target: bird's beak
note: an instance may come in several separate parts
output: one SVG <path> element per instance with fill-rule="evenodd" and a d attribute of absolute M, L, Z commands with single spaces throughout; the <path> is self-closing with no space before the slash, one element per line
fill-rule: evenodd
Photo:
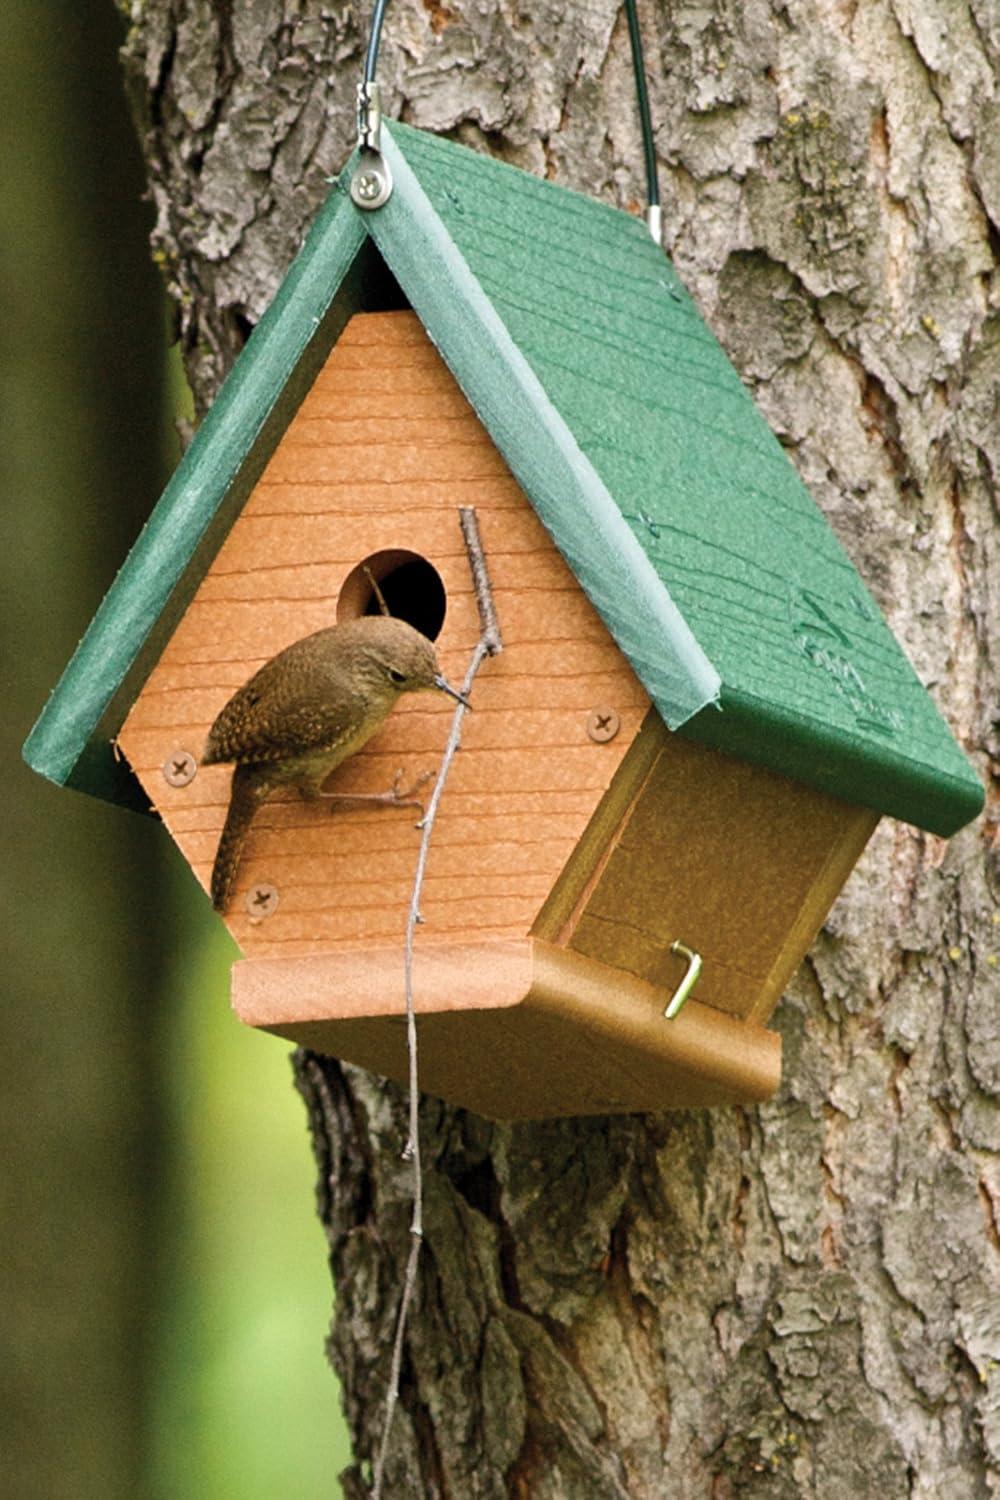
<path fill-rule="evenodd" d="M 468 698 L 448 683 L 446 679 L 440 673 L 434 677 L 434 686 L 438 689 L 450 695 L 468 709 L 472 710 L 472 705 Z"/>

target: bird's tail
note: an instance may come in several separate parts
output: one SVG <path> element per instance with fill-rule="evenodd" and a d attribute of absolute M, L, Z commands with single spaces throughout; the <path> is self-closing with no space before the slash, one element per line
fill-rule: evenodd
<path fill-rule="evenodd" d="M 211 877 L 211 900 L 216 911 L 224 912 L 228 905 L 246 836 L 256 811 L 267 794 L 266 785 L 262 783 L 254 768 L 237 764 L 232 779 L 229 807 L 217 850 Z"/>

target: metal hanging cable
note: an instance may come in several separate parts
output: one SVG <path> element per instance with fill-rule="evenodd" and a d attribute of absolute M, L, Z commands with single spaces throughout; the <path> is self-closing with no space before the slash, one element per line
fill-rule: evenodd
<path fill-rule="evenodd" d="M 646 219 L 650 232 L 657 243 L 661 242 L 661 212 L 658 171 L 645 68 L 641 33 L 635 0 L 624 0 L 631 47 L 635 83 L 643 146 L 647 186 L 647 204 Z"/>
<path fill-rule="evenodd" d="M 662 221 L 658 172 L 640 25 L 635 0 L 624 0 L 633 64 L 633 69 L 642 139 L 647 191 L 646 221 L 653 238 L 660 244 Z M 359 141 L 366 148 L 378 150 L 378 131 L 379 109 L 377 85 L 375 79 L 379 46 L 388 0 L 374 0 L 364 65 L 363 79 L 359 89 Z"/>
<path fill-rule="evenodd" d="M 371 21 L 365 59 L 363 81 L 368 86 L 374 82 L 380 39 L 388 0 L 375 0 Z"/>
<path fill-rule="evenodd" d="M 371 19 L 362 80 L 357 88 L 357 112 L 359 163 L 351 178 L 350 191 L 352 199 L 358 207 L 367 210 L 377 209 L 387 202 L 392 192 L 392 175 L 388 164 L 381 151 L 381 103 L 379 87 L 375 79 L 379 44 L 388 0 L 375 0 Z"/>

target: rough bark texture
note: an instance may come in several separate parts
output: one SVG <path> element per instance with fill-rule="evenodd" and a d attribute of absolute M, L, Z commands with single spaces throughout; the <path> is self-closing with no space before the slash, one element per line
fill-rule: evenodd
<path fill-rule="evenodd" d="M 985 818 L 949 843 L 885 822 L 777 1014 L 786 1050 L 782 1093 L 765 1108 L 502 1128 L 426 1100 L 426 1240 L 389 1469 L 389 1494 L 498 1497 L 977 1496 L 1000 1492 L 1000 1358 L 997 993 L 1000 916 L 988 858 L 995 823 Z M 985 778 L 997 753 L 998 531 L 1000 324 L 995 260 L 1000 213 L 1000 14 L 991 0 L 681 0 L 644 10 L 669 247 L 679 268 Z M 155 243 L 177 303 L 197 396 L 205 404 L 274 288 L 350 142 L 364 12 L 317 0 L 134 0 L 127 55 L 159 219 Z M 389 111 L 624 206 L 641 198 L 640 156 L 623 15 L 612 0 L 569 6 L 398 0 L 390 9 L 381 70 Z M 406 1127 L 400 1094 L 332 1061 L 302 1056 L 297 1069 L 313 1122 L 339 1307 L 331 1342 L 360 1461 L 344 1485 L 359 1496 L 380 1429 L 391 1330 L 408 1242 L 409 1175 L 398 1154 Z"/>

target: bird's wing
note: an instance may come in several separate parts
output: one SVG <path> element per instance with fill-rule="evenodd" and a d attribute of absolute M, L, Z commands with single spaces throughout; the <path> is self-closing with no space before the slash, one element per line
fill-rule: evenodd
<path fill-rule="evenodd" d="M 337 690 L 337 684 L 326 675 L 319 681 L 315 672 L 300 673 L 293 662 L 274 660 L 266 664 L 230 699 L 211 726 L 203 758 L 204 763 L 228 762 L 249 763 L 273 761 L 336 747 L 351 740 L 359 730 L 363 707 L 356 694 Z"/>

